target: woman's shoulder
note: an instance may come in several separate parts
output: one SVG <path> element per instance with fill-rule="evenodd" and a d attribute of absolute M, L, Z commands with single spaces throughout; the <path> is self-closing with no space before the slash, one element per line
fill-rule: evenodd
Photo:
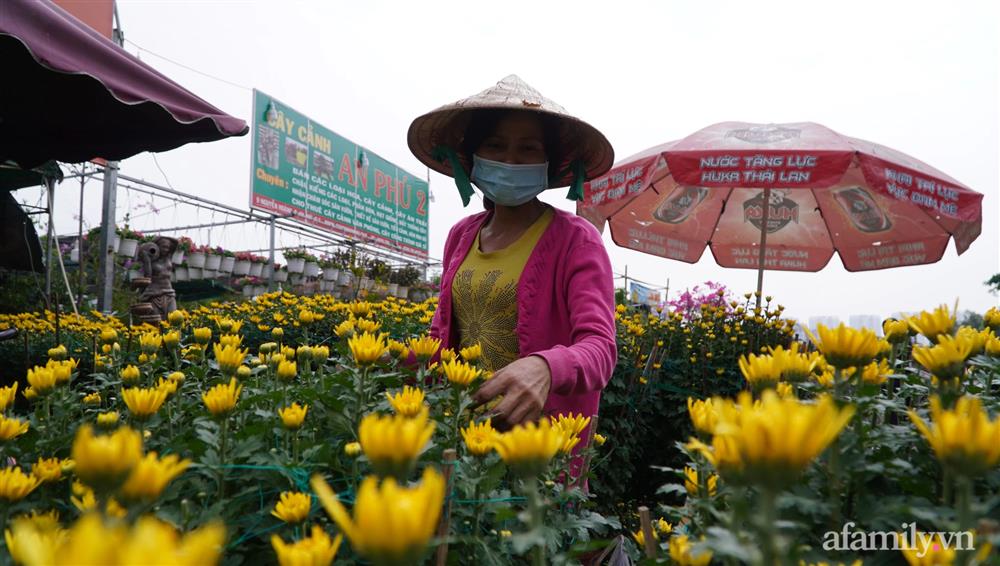
<path fill-rule="evenodd" d="M 559 231 L 570 245 L 591 244 L 595 244 L 603 246 L 603 242 L 601 234 L 592 223 L 584 218 L 579 216 L 572 212 L 553 207 L 554 212 L 553 223 L 557 223 Z"/>

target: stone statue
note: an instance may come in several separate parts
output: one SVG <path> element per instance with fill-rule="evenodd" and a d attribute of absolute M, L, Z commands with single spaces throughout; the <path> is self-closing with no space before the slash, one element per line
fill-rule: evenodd
<path fill-rule="evenodd" d="M 170 281 L 172 270 L 171 258 L 178 245 L 178 241 L 174 238 L 158 235 L 153 241 L 142 244 L 138 251 L 138 258 L 142 267 L 143 273 L 146 278 L 134 281 L 135 287 L 144 287 L 138 301 L 131 309 L 134 317 L 141 321 L 154 324 L 167 319 L 168 314 L 177 309 L 175 294 Z"/>

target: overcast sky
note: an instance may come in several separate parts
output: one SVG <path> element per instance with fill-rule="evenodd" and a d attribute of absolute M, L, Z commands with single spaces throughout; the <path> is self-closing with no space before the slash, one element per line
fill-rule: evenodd
<path fill-rule="evenodd" d="M 961 301 L 961 307 L 981 311 L 998 302 L 982 283 L 1000 269 L 998 241 L 998 2 L 841 1 L 836 3 L 770 2 L 430 2 L 275 2 L 118 0 L 126 39 L 151 52 L 238 85 L 258 88 L 421 177 L 427 170 L 410 154 L 404 138 L 410 121 L 421 113 L 479 91 L 512 72 L 607 135 L 619 159 L 719 121 L 778 122 L 815 121 L 840 132 L 896 148 L 929 163 L 983 194 L 983 235 L 959 258 L 952 242 L 939 264 L 848 274 L 837 256 L 819 273 L 766 272 L 764 286 L 795 317 L 864 314 L 883 315 Z M 172 187 L 236 206 L 248 207 L 250 137 L 191 145 L 156 156 Z M 694 265 L 620 249 L 605 235 L 614 269 L 641 280 L 679 290 L 711 279 L 742 293 L 755 287 L 756 271 L 719 268 L 708 252 Z M 127 49 L 221 109 L 250 121 L 251 90 L 200 75 L 126 44 Z M 448 229 L 459 217 L 482 209 L 477 198 L 465 211 L 450 178 L 431 174 L 430 256 L 440 258 Z M 139 217 L 132 225 L 141 230 L 211 221 L 211 215 L 157 201 L 160 212 Z M 210 242 L 236 249 L 266 245 L 265 227 L 215 228 Z M 123 161 L 122 173 L 161 183 L 165 180 L 148 153 Z M 65 183 L 56 225 L 60 234 L 75 231 L 76 189 Z M 85 218 L 91 226 L 99 222 L 100 187 L 89 183 Z M 130 205 L 138 217 L 149 197 L 121 192 L 119 218 Z M 542 200 L 572 210 L 563 190 L 552 190 Z M 285 235 L 278 244 L 295 245 L 299 238 Z M 206 244 L 208 232 L 189 235 Z"/>

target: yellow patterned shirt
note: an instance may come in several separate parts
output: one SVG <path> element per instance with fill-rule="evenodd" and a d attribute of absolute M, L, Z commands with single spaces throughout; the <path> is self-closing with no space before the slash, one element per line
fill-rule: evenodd
<path fill-rule="evenodd" d="M 452 301 L 461 349 L 478 343 L 482 346 L 482 366 L 489 371 L 497 371 L 519 357 L 519 345 L 516 332 L 517 320 L 517 287 L 522 272 L 532 251 L 552 219 L 554 214 L 550 207 L 515 242 L 503 249 L 485 253 L 480 250 L 478 234 L 467 255 L 458 269 L 452 283 Z"/>

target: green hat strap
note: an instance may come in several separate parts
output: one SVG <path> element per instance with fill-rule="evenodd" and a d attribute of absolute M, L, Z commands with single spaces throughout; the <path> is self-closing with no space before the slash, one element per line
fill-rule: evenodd
<path fill-rule="evenodd" d="M 583 162 L 577 158 L 572 161 L 570 165 L 559 174 L 560 179 L 567 173 L 573 171 L 573 181 L 565 198 L 576 201 L 580 201 L 584 199 L 583 188 L 586 178 L 586 171 Z"/>
<path fill-rule="evenodd" d="M 456 185 L 462 198 L 463 206 L 468 206 L 474 193 L 467 173 L 457 155 L 450 147 L 439 145 L 432 150 L 432 157 L 439 162 L 443 162 L 447 159 L 451 167 Z"/>

